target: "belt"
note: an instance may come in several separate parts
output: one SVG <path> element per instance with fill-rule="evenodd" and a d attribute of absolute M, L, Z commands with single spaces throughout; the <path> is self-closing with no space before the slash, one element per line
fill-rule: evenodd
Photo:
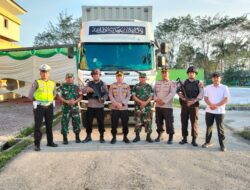
<path fill-rule="evenodd" d="M 38 105 L 38 106 L 43 108 L 46 109 L 52 105 L 52 104 L 48 105 Z"/>

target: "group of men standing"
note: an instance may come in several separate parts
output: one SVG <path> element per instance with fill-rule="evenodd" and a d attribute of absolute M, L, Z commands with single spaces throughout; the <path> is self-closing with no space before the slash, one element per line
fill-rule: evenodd
<path fill-rule="evenodd" d="M 225 105 L 228 101 L 229 93 L 227 86 L 220 84 L 221 78 L 219 73 L 213 73 L 212 78 L 213 84 L 207 86 L 204 95 L 203 83 L 196 79 L 197 72 L 196 68 L 192 66 L 188 68 L 187 72 L 188 78 L 182 84 L 181 80 L 177 83 L 169 79 L 169 71 L 167 67 L 162 67 L 161 72 L 162 79 L 156 83 L 153 89 L 150 84 L 146 83 L 146 73 L 139 73 L 139 82 L 131 90 L 129 85 L 124 82 L 124 74 L 121 70 L 116 72 L 116 80 L 108 89 L 106 84 L 101 79 L 101 73 L 99 69 L 92 70 L 91 75 L 93 80 L 89 81 L 81 90 L 74 82 L 74 77 L 72 73 L 67 73 L 65 78 L 66 82 L 59 88 L 57 94 L 55 88 L 55 83 L 49 79 L 50 66 L 43 64 L 40 68 L 40 79 L 33 82 L 29 95 L 33 102 L 34 107 L 35 129 L 34 136 L 35 150 L 40 151 L 41 134 L 40 130 L 44 116 L 45 120 L 48 146 L 54 147 L 59 146 L 53 142 L 52 128 L 53 116 L 53 102 L 56 94 L 62 102 L 62 109 L 61 132 L 63 136 L 63 144 L 68 144 L 68 139 L 67 137 L 70 118 L 72 118 L 72 124 L 76 143 L 80 143 L 80 117 L 77 103 L 82 100 L 83 94 L 87 94 L 88 100 L 88 106 L 85 119 L 86 137 L 82 142 L 86 143 L 92 140 L 91 134 L 92 130 L 93 119 L 96 118 L 100 135 L 100 143 L 105 143 L 104 134 L 105 130 L 104 123 L 104 102 L 109 98 L 112 104 L 111 123 L 111 130 L 112 136 L 111 145 L 117 142 L 116 136 L 119 119 L 121 119 L 123 135 L 123 141 L 126 143 L 131 143 L 127 136 L 129 131 L 128 124 L 129 117 L 128 108 L 128 102 L 131 96 L 135 103 L 135 137 L 132 142 L 140 142 L 140 132 L 144 126 L 146 134 L 146 142 L 153 143 L 151 136 L 152 130 L 152 101 L 155 101 L 157 130 L 158 135 L 155 141 L 159 142 L 164 131 L 164 123 L 165 121 L 166 131 L 169 136 L 167 143 L 172 145 L 174 133 L 173 99 L 176 93 L 179 95 L 181 107 L 182 140 L 178 143 L 183 144 L 188 143 L 188 123 L 190 119 L 191 124 L 192 146 L 198 146 L 196 141 L 198 134 L 198 116 L 199 102 L 203 97 L 207 105 L 206 112 L 206 123 L 207 127 L 206 140 L 202 147 L 206 148 L 212 145 L 211 140 L 213 123 L 215 119 L 218 130 L 218 134 L 221 151 L 226 151 L 224 143 L 225 138 L 223 121 L 225 112 Z"/>

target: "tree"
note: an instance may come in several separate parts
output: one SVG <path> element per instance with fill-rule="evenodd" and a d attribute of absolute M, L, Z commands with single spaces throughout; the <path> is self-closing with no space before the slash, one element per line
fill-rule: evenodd
<path fill-rule="evenodd" d="M 241 64 L 250 66 L 250 22 L 246 15 L 231 18 L 227 16 L 222 16 L 218 14 L 214 16 L 197 16 L 193 18 L 189 15 L 181 17 L 167 19 L 157 25 L 155 33 L 156 38 L 164 42 L 171 42 L 174 51 L 174 55 L 175 67 L 178 68 L 186 66 L 186 62 L 201 68 L 205 68 L 205 74 L 209 74 L 214 71 L 219 70 L 223 72 L 225 67 L 227 69 L 230 65 Z"/>
<path fill-rule="evenodd" d="M 44 32 L 40 33 L 39 32 L 37 36 L 35 36 L 34 46 L 46 46 L 50 45 L 71 44 L 75 44 L 79 43 L 80 39 L 81 19 L 81 18 L 74 19 L 72 15 L 68 15 L 66 11 L 59 13 L 58 21 L 55 25 L 51 22 L 49 22 L 47 27 Z"/>

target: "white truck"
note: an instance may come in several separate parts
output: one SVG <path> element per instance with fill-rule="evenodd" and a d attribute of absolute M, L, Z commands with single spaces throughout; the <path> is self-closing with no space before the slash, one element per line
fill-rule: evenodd
<path fill-rule="evenodd" d="M 91 80 L 91 70 L 98 68 L 101 69 L 102 79 L 108 86 L 115 81 L 115 74 L 117 70 L 122 70 L 125 75 L 124 81 L 131 86 L 132 86 L 139 82 L 138 78 L 139 72 L 143 72 L 147 74 L 147 82 L 153 85 L 155 81 L 156 77 L 155 51 L 154 42 L 154 37 L 152 25 L 152 6 L 146 6 L 127 7 L 122 6 L 82 6 L 82 19 L 81 42 L 79 45 L 80 53 L 78 73 L 79 83 L 84 85 L 86 80 Z M 83 100 L 79 109 L 86 110 L 87 100 Z M 134 101 L 129 101 L 129 110 L 134 110 Z M 105 110 L 109 110 L 107 105 L 111 102 L 106 101 L 105 104 Z"/>

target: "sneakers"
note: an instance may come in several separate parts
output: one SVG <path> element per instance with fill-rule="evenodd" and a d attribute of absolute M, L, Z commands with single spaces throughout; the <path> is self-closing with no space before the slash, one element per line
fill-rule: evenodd
<path fill-rule="evenodd" d="M 202 148 L 207 148 L 213 146 L 213 144 L 211 143 L 204 143 L 202 146 Z"/>
<path fill-rule="evenodd" d="M 226 152 L 228 150 L 224 147 L 226 146 L 221 146 L 220 149 L 222 152 Z"/>

